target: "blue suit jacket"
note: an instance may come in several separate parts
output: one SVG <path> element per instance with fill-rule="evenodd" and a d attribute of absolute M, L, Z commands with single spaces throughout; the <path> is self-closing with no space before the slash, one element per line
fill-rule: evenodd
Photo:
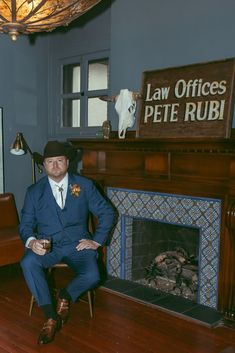
<path fill-rule="evenodd" d="M 78 241 L 83 238 L 90 238 L 90 234 L 88 230 L 88 223 L 89 211 L 98 218 L 98 224 L 93 235 L 92 239 L 102 245 L 104 245 L 114 221 L 114 210 L 110 203 L 102 196 L 92 181 L 79 175 L 69 174 L 68 181 L 68 189 L 64 209 L 60 209 L 55 200 L 47 176 L 44 177 L 35 184 L 30 186 L 27 190 L 23 207 L 21 214 L 21 219 L 19 231 L 24 244 L 30 236 L 34 236 L 38 238 L 51 237 L 54 242 L 60 241 L 65 235 L 69 241 Z M 80 191 L 79 196 L 72 195 L 70 185 L 76 185 L 80 186 Z"/>

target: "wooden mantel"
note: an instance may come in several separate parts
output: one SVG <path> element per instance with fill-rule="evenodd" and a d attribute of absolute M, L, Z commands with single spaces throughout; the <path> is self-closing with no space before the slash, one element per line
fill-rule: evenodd
<path fill-rule="evenodd" d="M 144 139 L 131 137 L 123 140 L 115 138 L 106 139 L 67 139 L 75 148 L 82 151 L 82 174 L 95 180 L 105 187 L 114 187 L 134 189 L 176 194 L 215 198 L 220 199 L 222 203 L 221 238 L 220 242 L 221 246 L 219 280 L 219 308 L 228 317 L 235 320 L 235 201 L 235 138 L 225 139 Z"/>

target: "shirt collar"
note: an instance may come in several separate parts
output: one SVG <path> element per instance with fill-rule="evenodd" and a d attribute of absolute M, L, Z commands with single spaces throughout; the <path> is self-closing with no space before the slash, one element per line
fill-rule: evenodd
<path fill-rule="evenodd" d="M 60 182 L 56 182 L 49 177 L 48 176 L 48 180 L 52 188 L 55 186 L 55 185 L 60 187 L 62 184 L 64 187 L 68 185 L 68 174 L 67 172 L 65 176 Z"/>

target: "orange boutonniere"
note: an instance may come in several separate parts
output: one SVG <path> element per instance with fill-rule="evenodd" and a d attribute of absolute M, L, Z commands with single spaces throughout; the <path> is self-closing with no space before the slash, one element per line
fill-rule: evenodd
<path fill-rule="evenodd" d="M 80 193 L 81 189 L 79 185 L 75 184 L 71 185 L 70 184 L 71 195 L 75 197 L 78 197 Z"/>

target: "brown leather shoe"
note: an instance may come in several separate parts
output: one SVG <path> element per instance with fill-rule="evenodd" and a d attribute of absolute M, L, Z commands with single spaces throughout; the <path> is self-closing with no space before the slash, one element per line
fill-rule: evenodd
<path fill-rule="evenodd" d="M 41 331 L 38 338 L 38 344 L 42 345 L 45 344 L 52 342 L 54 339 L 56 332 L 60 330 L 61 326 L 61 319 L 59 318 L 56 320 L 54 320 L 50 318 L 45 322 Z"/>
<path fill-rule="evenodd" d="M 70 303 L 67 299 L 63 299 L 59 298 L 57 300 L 57 313 L 60 317 L 62 321 L 62 324 L 65 324 L 67 322 L 69 315 L 70 307 Z"/>

